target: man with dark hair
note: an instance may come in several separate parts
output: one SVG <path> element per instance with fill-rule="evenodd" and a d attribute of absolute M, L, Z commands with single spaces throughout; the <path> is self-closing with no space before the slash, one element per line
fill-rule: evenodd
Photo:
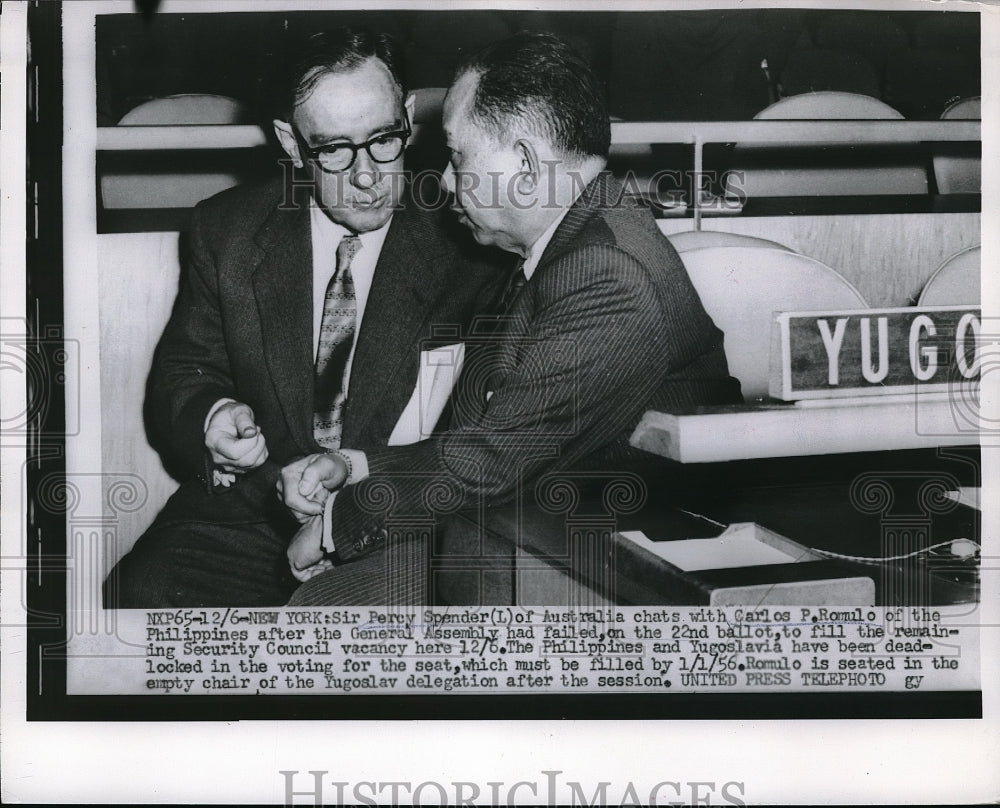
<path fill-rule="evenodd" d="M 444 212 L 424 210 L 408 197 L 402 169 L 413 109 L 405 90 L 394 43 L 389 37 L 342 29 L 312 37 L 300 50 L 286 79 L 273 129 L 295 172 L 283 181 L 233 189 L 200 204 L 193 215 L 188 253 L 177 304 L 161 340 L 150 379 L 149 407 L 152 425 L 162 449 L 190 474 L 151 526 L 110 575 L 105 587 L 106 604 L 121 607 L 282 605 L 296 585 L 285 553 L 298 524 L 274 495 L 281 466 L 314 452 L 375 448 L 418 438 L 433 428 L 434 417 L 412 418 L 420 403 L 421 354 L 444 325 L 457 332 L 495 291 L 496 262 L 508 259 L 479 247 Z"/>
<path fill-rule="evenodd" d="M 490 366 L 465 368 L 459 382 L 451 429 L 413 446 L 380 448 L 365 452 L 368 476 L 364 481 L 336 455 L 313 455 L 288 466 L 281 475 L 285 503 L 302 517 L 313 516 L 292 543 L 310 548 L 313 561 L 326 563 L 318 543 L 320 513 L 333 524 L 323 549 L 334 550 L 341 565 L 309 579 L 292 598 L 292 605 L 427 601 L 426 569 L 410 570 L 399 559 L 426 559 L 426 552 L 400 547 L 433 515 L 466 506 L 487 514 L 489 506 L 512 499 L 548 472 L 571 469 L 619 470 L 642 459 L 627 441 L 645 409 L 678 410 L 702 404 L 740 401 L 739 384 L 728 375 L 722 335 L 705 312 L 678 256 L 658 230 L 648 209 L 631 200 L 605 170 L 611 127 L 599 84 L 590 69 L 568 46 L 549 34 L 522 34 L 489 47 L 461 67 L 444 103 L 444 126 L 451 157 L 444 176 L 460 220 L 481 244 L 499 246 L 523 259 L 510 282 Z M 409 588 L 401 591 L 395 582 L 409 577 Z"/>

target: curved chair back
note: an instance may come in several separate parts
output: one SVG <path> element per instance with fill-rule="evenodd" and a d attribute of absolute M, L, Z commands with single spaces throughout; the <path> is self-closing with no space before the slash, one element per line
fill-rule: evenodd
<path fill-rule="evenodd" d="M 230 97 L 212 94 L 179 94 L 149 100 L 140 104 L 125 114 L 117 125 L 126 126 L 187 124 L 242 124 L 251 122 L 249 111 L 243 103 Z"/>
<path fill-rule="evenodd" d="M 144 169 L 140 171 L 130 166 L 115 169 L 114 164 L 101 176 L 101 196 L 104 209 L 139 208 L 187 208 L 206 198 L 235 185 L 247 178 L 237 170 L 219 170 L 220 159 L 216 157 L 214 167 L 199 170 L 196 164 L 188 163 L 186 171 L 177 171 L 176 158 L 172 156 L 168 159 L 144 161 Z M 229 124 L 245 124 L 253 122 L 247 106 L 236 99 L 212 94 L 182 94 L 153 99 L 141 104 L 124 115 L 117 125 L 128 126 Z"/>
<path fill-rule="evenodd" d="M 977 245 L 958 252 L 943 262 L 926 283 L 918 301 L 918 306 L 971 305 L 981 305 L 981 247 Z"/>
<path fill-rule="evenodd" d="M 684 252 L 682 259 L 706 310 L 725 335 L 725 350 L 731 374 L 740 380 L 744 397 L 748 401 L 768 397 L 772 324 L 774 312 L 867 308 L 867 304 L 857 289 L 832 268 L 812 258 L 784 250 L 759 247 L 705 247 Z"/>
<path fill-rule="evenodd" d="M 933 159 L 933 167 L 939 193 L 945 194 L 962 193 L 981 193 L 981 156 L 977 155 L 961 153 L 967 150 L 967 144 L 958 143 L 954 144 L 940 144 L 936 147 Z M 975 120 L 981 119 L 981 96 L 975 96 L 957 101 L 948 106 L 941 115 L 942 120 L 970 119 Z"/>
<path fill-rule="evenodd" d="M 774 241 L 754 236 L 721 231 L 705 230 L 692 230 L 677 233 L 665 234 L 678 253 L 682 253 L 695 249 L 710 247 L 755 247 L 776 249 L 786 251 L 791 251 L 788 247 Z M 665 220 L 657 220 L 659 226 L 663 231 Z"/>
<path fill-rule="evenodd" d="M 812 144 L 791 150 L 737 145 L 732 156 L 733 171 L 727 176 L 726 195 L 731 197 L 823 195 L 827 196 L 901 194 L 927 194 L 928 182 L 923 157 L 902 145 L 894 145 L 891 153 L 884 149 L 873 150 L 829 144 Z M 829 91 L 796 95 L 781 99 L 755 115 L 756 120 L 870 120 L 903 119 L 899 112 L 875 98 L 859 94 Z"/>
<path fill-rule="evenodd" d="M 783 98 L 770 105 L 755 116 L 756 120 L 766 120 L 811 119 L 815 120 L 860 119 L 882 120 L 904 118 L 899 112 L 878 99 L 867 95 L 838 91 L 823 91 L 794 95 Z"/>

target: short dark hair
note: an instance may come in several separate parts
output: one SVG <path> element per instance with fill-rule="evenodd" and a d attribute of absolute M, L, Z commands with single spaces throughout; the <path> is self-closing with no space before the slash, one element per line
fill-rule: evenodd
<path fill-rule="evenodd" d="M 472 115 L 496 140 L 502 138 L 515 120 L 527 125 L 535 133 L 547 138 L 552 146 L 569 155 L 607 157 L 610 144 L 610 121 L 602 85 L 586 60 L 566 43 L 552 34 L 523 32 L 486 47 L 459 66 L 455 76 L 471 73 L 478 74 L 478 83 L 472 104 Z"/>
<path fill-rule="evenodd" d="M 405 74 L 401 47 L 391 35 L 367 30 L 340 27 L 313 34 L 294 47 L 279 76 L 274 96 L 274 112 L 279 119 L 290 120 L 295 108 L 307 97 L 321 77 L 328 74 L 347 71 L 359 67 L 369 59 L 374 58 L 384 63 L 404 98 L 406 94 Z"/>

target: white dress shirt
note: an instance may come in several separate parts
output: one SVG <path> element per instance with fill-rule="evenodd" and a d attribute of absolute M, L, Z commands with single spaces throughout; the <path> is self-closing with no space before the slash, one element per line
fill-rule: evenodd
<path fill-rule="evenodd" d="M 351 232 L 331 220 L 310 197 L 310 224 L 312 251 L 313 357 L 318 351 L 320 330 L 327 287 L 336 270 L 336 252 L 341 239 Z M 344 384 L 348 384 L 359 332 L 373 281 L 376 267 L 392 218 L 379 229 L 360 234 L 361 247 L 351 262 L 351 272 L 356 298 L 356 325 L 353 342 L 345 371 Z M 367 461 L 363 452 L 351 450 L 341 452 L 348 456 L 352 472 L 349 481 L 354 483 L 368 475 Z M 216 402 L 207 414 L 204 426 L 206 433 L 210 420 L 223 404 L 235 401 L 229 397 Z M 234 476 L 216 471 L 216 480 L 228 485 Z"/>

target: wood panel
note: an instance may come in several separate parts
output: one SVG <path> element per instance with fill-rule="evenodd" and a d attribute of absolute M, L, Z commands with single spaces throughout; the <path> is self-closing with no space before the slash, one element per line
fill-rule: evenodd
<path fill-rule="evenodd" d="M 100 366 L 102 442 L 102 466 L 105 494 L 105 519 L 115 524 L 118 547 L 108 553 L 112 562 L 126 552 L 151 522 L 178 484 L 164 470 L 157 453 L 148 445 L 143 418 L 145 387 L 155 347 L 166 323 L 176 297 L 179 273 L 178 232 L 98 235 L 98 256 L 100 307 Z M 108 501 L 110 487 L 124 478 L 139 486 L 140 494 L 134 503 L 114 508 Z"/>
<path fill-rule="evenodd" d="M 827 264 L 856 286 L 871 307 L 905 306 L 913 303 L 927 280 L 946 258 L 981 241 L 979 213 L 902 214 L 712 218 L 704 219 L 702 229 L 750 235 L 774 240 L 796 251 Z M 661 229 L 669 234 L 694 229 L 691 220 L 661 220 Z"/>

